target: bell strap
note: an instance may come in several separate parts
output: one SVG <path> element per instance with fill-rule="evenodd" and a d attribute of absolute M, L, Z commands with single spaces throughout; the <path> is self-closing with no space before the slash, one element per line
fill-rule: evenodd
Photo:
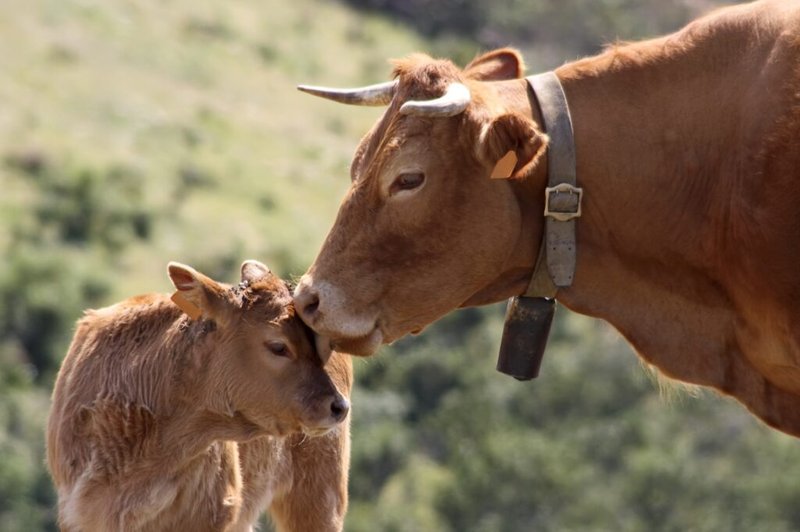
<path fill-rule="evenodd" d="M 545 190 L 544 233 L 533 274 L 525 296 L 553 298 L 558 289 L 570 286 L 574 278 L 576 266 L 576 237 L 575 220 L 581 216 L 582 189 L 577 186 L 575 146 L 571 119 L 565 95 L 560 82 L 553 71 L 526 78 L 539 104 L 545 131 L 549 137 L 547 152 L 548 172 L 548 182 Z"/>

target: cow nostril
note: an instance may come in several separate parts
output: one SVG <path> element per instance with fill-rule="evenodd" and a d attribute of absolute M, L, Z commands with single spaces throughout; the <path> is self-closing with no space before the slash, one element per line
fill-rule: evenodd
<path fill-rule="evenodd" d="M 303 315 L 307 317 L 313 316 L 317 313 L 319 306 L 319 297 L 315 294 L 311 294 L 308 298 L 307 302 L 303 304 L 302 309 Z"/>
<path fill-rule="evenodd" d="M 304 311 L 307 315 L 311 315 L 315 314 L 318 309 L 319 305 L 319 300 L 316 296 L 313 302 L 309 303 L 304 307 Z"/>
<path fill-rule="evenodd" d="M 347 415 L 350 407 L 349 402 L 346 398 L 339 396 L 332 401 L 331 406 L 331 413 L 335 420 L 340 421 L 344 419 Z"/>

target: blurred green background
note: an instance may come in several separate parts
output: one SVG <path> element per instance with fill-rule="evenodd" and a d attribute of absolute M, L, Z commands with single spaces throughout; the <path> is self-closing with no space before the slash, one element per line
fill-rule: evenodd
<path fill-rule="evenodd" d="M 420 50 L 466 62 L 479 51 L 507 43 L 523 49 L 532 73 L 599 50 L 604 43 L 669 32 L 717 4 L 702 0 L 384 0 L 200 1 L 3 0 L 0 4 L 0 284 L 0 531 L 55 530 L 55 496 L 43 464 L 43 432 L 53 380 L 80 312 L 138 293 L 169 290 L 165 266 L 170 259 L 186 262 L 219 279 L 234 281 L 241 260 L 258 257 L 284 276 L 300 276 L 319 248 L 348 182 L 348 164 L 355 144 L 382 111 L 336 105 L 299 94 L 296 83 L 347 85 L 385 81 L 390 69 L 386 60 Z M 736 404 L 713 393 L 660 382 L 607 325 L 560 310 L 539 380 L 521 384 L 494 371 L 503 313 L 502 305 L 453 313 L 419 337 L 398 342 L 371 359 L 356 361 L 349 531 L 786 531 L 800 529 L 800 444 L 763 426 Z"/>

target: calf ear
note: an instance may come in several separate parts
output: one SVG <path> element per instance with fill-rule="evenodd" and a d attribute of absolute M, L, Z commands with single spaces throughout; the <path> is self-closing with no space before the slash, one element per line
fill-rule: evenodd
<path fill-rule="evenodd" d="M 241 281 L 244 282 L 253 283 L 271 274 L 271 272 L 267 266 L 260 262 L 252 259 L 244 262 L 241 266 Z"/>
<path fill-rule="evenodd" d="M 495 81 L 521 78 L 524 74 L 525 69 L 524 62 L 521 55 L 517 50 L 510 48 L 502 48 L 484 54 L 473 59 L 464 69 L 464 74 L 467 78 L 482 81 Z"/>
<path fill-rule="evenodd" d="M 224 288 L 220 284 L 195 270 L 189 266 L 171 261 L 168 265 L 168 274 L 176 290 L 171 299 L 182 310 L 193 319 L 198 319 L 203 316 L 214 318 L 219 309 L 220 303 L 223 299 Z"/>
<path fill-rule="evenodd" d="M 535 167 L 546 148 L 548 140 L 547 136 L 538 129 L 532 120 L 517 114 L 506 114 L 495 118 L 488 124 L 484 126 L 480 134 L 479 145 L 480 154 L 487 163 L 493 166 L 491 178 L 517 178 L 526 176 Z"/>

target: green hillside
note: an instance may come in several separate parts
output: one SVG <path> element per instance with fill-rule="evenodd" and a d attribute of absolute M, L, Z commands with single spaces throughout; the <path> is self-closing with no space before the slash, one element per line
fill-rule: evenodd
<path fill-rule="evenodd" d="M 302 271 L 311 260 L 347 184 L 347 167 L 354 143 L 376 116 L 376 111 L 325 105 L 295 91 L 296 83 L 308 80 L 353 83 L 383 78 L 389 73 L 386 59 L 422 47 L 420 40 L 376 17 L 364 17 L 330 3 L 305 0 L 262 7 L 247 2 L 146 2 L 142 3 L 10 1 L 3 8 L 8 15 L 0 18 L 0 33 L 11 50 L 0 59 L 3 107 L 0 140 L 6 158 L 40 158 L 48 171 L 71 175 L 89 172 L 101 179 L 113 172 L 134 176 L 141 193 L 141 204 L 158 222 L 145 246 L 125 254 L 125 282 L 114 295 L 155 288 L 155 278 L 165 287 L 162 263 L 151 259 L 166 256 L 204 261 L 231 254 L 255 254 L 285 270 Z M 3 216 L 13 221 L 35 201 L 37 191 L 24 173 L 4 170 Z"/>
<path fill-rule="evenodd" d="M 0 188 L 0 465 L 0 531 L 55 530 L 55 496 L 43 465 L 43 432 L 52 381 L 80 312 L 141 292 L 169 290 L 164 267 L 169 260 L 185 261 L 220 279 L 234 280 L 241 260 L 257 257 L 283 276 L 301 275 L 317 251 L 348 183 L 348 164 L 355 144 L 382 111 L 334 105 L 296 92 L 300 82 L 341 85 L 378 82 L 388 75 L 387 59 L 422 49 L 466 59 L 487 45 L 513 43 L 525 50 L 532 68 L 545 68 L 584 53 L 602 39 L 627 38 L 672 29 L 713 2 L 653 1 L 552 2 L 503 0 L 485 21 L 478 1 L 436 3 L 441 24 L 414 23 L 429 4 L 388 2 L 297 0 L 291 2 L 191 1 L 5 0 L 0 10 Z M 504 309 L 498 306 L 455 312 L 417 338 L 403 340 L 369 360 L 356 361 L 349 531 L 457 531 L 602 530 L 785 531 L 800 529 L 800 447 L 795 440 L 763 427 L 738 405 L 713 394 L 659 382 L 607 325 L 560 310 L 539 380 L 521 384 L 493 371 Z"/>
<path fill-rule="evenodd" d="M 361 82 L 387 76 L 387 59 L 421 47 L 421 40 L 378 17 L 365 17 L 327 2 L 304 0 L 266 5 L 244 2 L 113 2 L 9 0 L 0 7 L 0 32 L 7 49 L 0 57 L 0 251 L 0 413 L 0 531 L 52 529 L 54 498 L 43 468 L 43 429 L 51 382 L 69 340 L 73 324 L 85 307 L 104 305 L 136 293 L 169 290 L 165 269 L 168 260 L 185 261 L 222 279 L 234 279 L 241 260 L 256 256 L 282 275 L 301 274 L 316 252 L 348 181 L 347 167 L 356 140 L 376 116 L 376 111 L 324 105 L 294 90 L 299 81 Z"/>

